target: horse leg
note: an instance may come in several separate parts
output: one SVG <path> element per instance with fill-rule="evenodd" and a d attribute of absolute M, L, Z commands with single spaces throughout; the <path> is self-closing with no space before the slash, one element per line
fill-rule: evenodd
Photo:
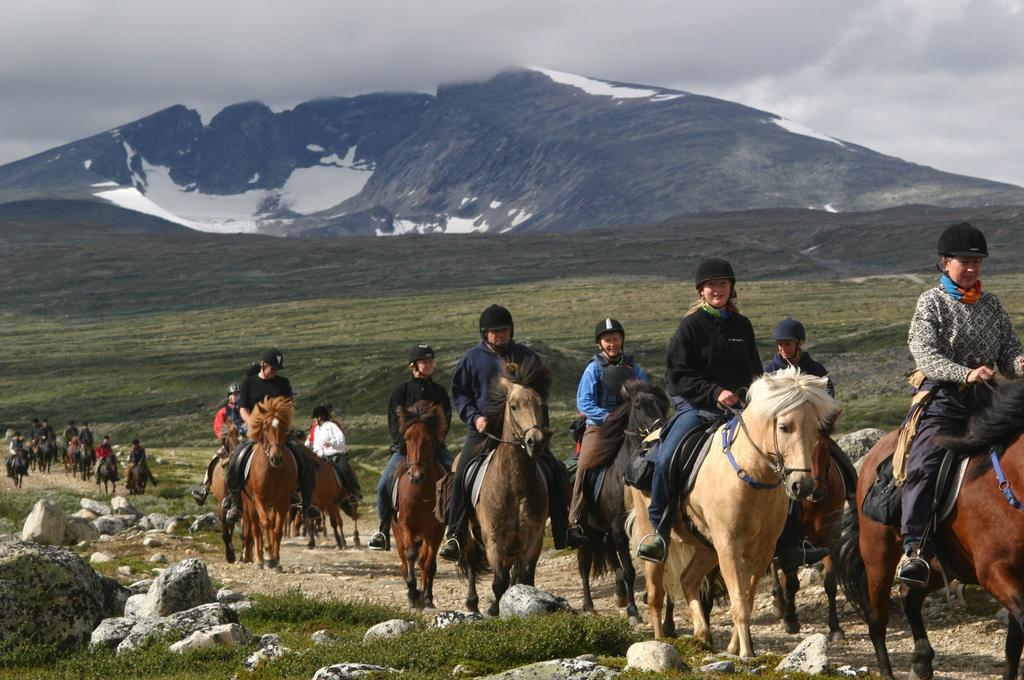
<path fill-rule="evenodd" d="M 344 536 L 342 526 L 343 521 L 338 510 L 337 504 L 330 509 L 330 519 L 332 531 L 336 542 L 336 549 L 342 549 L 346 547 L 345 537 Z"/>
<path fill-rule="evenodd" d="M 641 623 L 640 617 L 635 598 L 635 589 L 636 571 L 631 557 L 628 537 L 622 527 L 612 526 L 612 540 L 618 557 L 619 565 L 617 576 L 625 591 L 625 600 L 626 612 L 630 623 L 635 625 Z"/>
<path fill-rule="evenodd" d="M 477 591 L 477 576 L 476 569 L 470 566 L 466 568 L 468 581 L 467 592 L 465 603 L 469 612 L 479 613 L 479 597 Z"/>
<path fill-rule="evenodd" d="M 796 611 L 795 598 L 800 586 L 797 569 L 786 572 L 782 572 L 782 581 L 783 591 L 782 595 L 783 609 L 783 614 L 782 618 L 785 631 L 791 634 L 799 633 L 800 629 L 800 623 Z"/>
<path fill-rule="evenodd" d="M 438 535 L 436 540 L 424 539 L 420 554 L 420 567 L 423 581 L 422 586 L 422 603 L 424 608 L 430 609 L 434 609 L 433 592 L 433 583 L 436 575 L 437 565 L 436 559 L 437 547 L 440 543 L 441 535 Z"/>
<path fill-rule="evenodd" d="M 934 658 L 934 651 L 928 639 L 922 613 L 922 605 L 929 591 L 925 588 L 913 588 L 908 590 L 903 597 L 904 611 L 914 639 L 914 650 L 911 657 L 911 671 L 908 677 L 912 680 L 931 680 L 933 673 L 932 663 Z"/>
<path fill-rule="evenodd" d="M 846 636 L 839 621 L 836 601 L 837 595 L 837 579 L 835 573 L 833 559 L 831 555 L 824 558 L 823 562 L 824 570 L 824 589 L 828 599 L 828 624 L 830 632 L 830 641 L 835 642 L 844 640 Z"/>
<path fill-rule="evenodd" d="M 233 542 L 233 535 L 234 525 L 229 523 L 224 519 L 225 511 L 221 508 L 220 513 L 222 537 L 225 548 L 225 559 L 230 564 L 235 562 L 236 558 Z"/>
<path fill-rule="evenodd" d="M 590 572 L 593 560 L 593 550 L 596 550 L 592 546 L 593 540 L 586 545 L 580 547 L 577 551 L 577 563 L 578 569 L 582 583 L 583 597 L 583 603 L 582 607 L 584 612 L 594 612 L 595 610 L 592 598 L 590 583 Z"/>
<path fill-rule="evenodd" d="M 315 521 L 308 518 L 303 517 L 303 522 L 308 538 L 306 547 L 311 550 L 315 548 L 316 544 L 316 535 L 317 531 Z"/>
<path fill-rule="evenodd" d="M 404 551 L 403 560 L 403 575 L 405 579 L 407 587 L 407 595 L 411 609 L 417 609 L 421 607 L 420 601 L 420 592 L 417 588 L 417 583 L 416 564 L 418 560 L 420 548 L 420 544 L 413 539 L 410 535 L 410 540 Z"/>
<path fill-rule="evenodd" d="M 762 569 L 757 569 L 755 565 L 746 565 L 740 556 L 734 552 L 734 546 L 729 546 L 722 549 L 719 554 L 719 564 L 721 573 L 729 594 L 731 619 L 733 624 L 732 634 L 727 649 L 730 654 L 737 654 L 742 658 L 750 658 L 754 656 L 752 640 L 750 632 L 751 592 L 751 579 L 756 583 L 757 577 L 751 577 L 751 573 L 759 575 L 767 565 L 761 565 Z"/>
<path fill-rule="evenodd" d="M 665 593 L 664 584 L 664 565 L 651 562 L 645 562 L 646 586 L 646 599 L 655 639 L 662 639 L 665 635 L 662 620 L 664 608 Z"/>
<path fill-rule="evenodd" d="M 872 559 L 864 560 L 867 595 L 866 605 L 868 630 L 876 655 L 880 676 L 886 680 L 894 680 L 891 662 L 886 643 L 886 635 L 889 618 L 890 593 L 900 553 L 900 548 L 895 534 L 891 528 L 868 521 L 861 517 L 859 541 L 860 555 L 873 555 Z"/>
<path fill-rule="evenodd" d="M 510 586 L 511 580 L 511 569 L 513 565 L 508 563 L 499 553 L 497 546 L 488 549 L 488 559 L 493 569 L 492 591 L 494 599 L 488 610 L 488 616 L 497 616 L 499 612 L 499 603 L 501 598 Z"/>

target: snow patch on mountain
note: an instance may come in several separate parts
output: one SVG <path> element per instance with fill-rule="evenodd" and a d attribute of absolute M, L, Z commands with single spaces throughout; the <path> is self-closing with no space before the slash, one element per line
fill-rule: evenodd
<path fill-rule="evenodd" d="M 258 182 L 260 176 L 258 172 L 257 172 L 253 174 L 253 176 L 248 180 L 248 184 L 254 184 Z"/>
<path fill-rule="evenodd" d="M 117 182 L 111 181 L 107 181 L 103 182 L 95 183 L 90 186 L 94 187 L 115 187 L 119 186 Z"/>
<path fill-rule="evenodd" d="M 325 150 L 324 148 L 318 145 L 314 144 L 308 144 L 306 147 L 307 150 L 318 153 L 324 152 Z"/>
<path fill-rule="evenodd" d="M 486 232 L 489 227 L 486 221 L 482 216 L 465 218 L 449 216 L 445 228 L 445 233 L 463 233 Z"/>
<path fill-rule="evenodd" d="M 158 217 L 194 229 L 199 229 L 197 225 L 181 218 L 162 208 L 145 196 L 136 187 L 126 187 L 97 193 L 93 195 L 109 201 L 125 209 Z"/>
<path fill-rule="evenodd" d="M 683 97 L 686 93 L 668 93 L 650 89 L 630 87 L 624 86 L 573 74 L 537 67 L 531 67 L 532 70 L 542 73 L 557 83 L 574 87 L 594 96 L 608 96 L 614 99 L 633 99 L 648 98 L 652 101 L 666 101 Z"/>
<path fill-rule="evenodd" d="M 90 169 L 92 164 L 92 160 L 88 158 L 88 160 L 83 161 L 83 165 L 86 170 Z"/>
<path fill-rule="evenodd" d="M 783 128 L 792 133 L 801 135 L 833 143 L 841 146 L 845 146 L 842 142 L 834 138 L 816 131 L 800 123 L 779 117 L 771 119 L 769 121 Z"/>
<path fill-rule="evenodd" d="M 286 206 L 295 212 L 302 214 L 308 214 L 328 209 L 360 193 L 372 175 L 372 171 L 332 165 L 306 168 L 295 168 L 280 191 L 282 207 Z"/>
<path fill-rule="evenodd" d="M 827 212 L 832 213 L 838 213 L 839 211 L 835 208 L 831 202 L 824 206 L 824 210 Z"/>
<path fill-rule="evenodd" d="M 489 205 L 490 209 L 495 209 L 499 208 L 502 204 L 502 201 L 492 200 Z"/>
<path fill-rule="evenodd" d="M 514 218 L 510 226 L 515 227 L 531 218 L 533 216 L 531 212 L 522 211 Z"/>

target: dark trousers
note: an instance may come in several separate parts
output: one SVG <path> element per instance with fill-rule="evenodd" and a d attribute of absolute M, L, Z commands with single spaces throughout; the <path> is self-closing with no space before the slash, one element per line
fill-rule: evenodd
<path fill-rule="evenodd" d="M 464 479 L 469 463 L 478 455 L 484 451 L 480 450 L 481 443 L 486 439 L 485 435 L 475 430 L 470 430 L 461 452 L 452 485 L 447 531 L 447 537 L 455 537 L 464 545 L 468 529 L 468 514 L 465 503 Z"/>
<path fill-rule="evenodd" d="M 802 501 L 791 501 L 785 525 L 776 545 L 776 552 L 782 549 L 800 545 L 803 535 L 802 531 L 803 505 Z"/>

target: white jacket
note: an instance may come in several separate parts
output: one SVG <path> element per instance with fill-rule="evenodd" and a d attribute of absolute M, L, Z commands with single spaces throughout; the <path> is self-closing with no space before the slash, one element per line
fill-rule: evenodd
<path fill-rule="evenodd" d="M 331 421 L 326 421 L 315 428 L 314 436 L 313 449 L 319 456 L 324 457 L 330 455 L 344 453 L 348 452 L 344 434 L 337 424 Z"/>

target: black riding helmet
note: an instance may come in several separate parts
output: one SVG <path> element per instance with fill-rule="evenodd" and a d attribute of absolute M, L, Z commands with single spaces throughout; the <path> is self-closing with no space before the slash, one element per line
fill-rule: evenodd
<path fill-rule="evenodd" d="M 988 256 L 987 242 L 981 231 L 965 221 L 948 227 L 943 231 L 938 240 L 937 249 L 939 255 L 949 257 L 973 257 L 984 258 Z"/>
<path fill-rule="evenodd" d="M 699 290 L 703 284 L 711 280 L 718 279 L 726 279 L 735 285 L 736 281 L 734 271 L 730 263 L 726 259 L 715 257 L 706 257 L 697 266 L 695 278 L 696 288 Z"/>
<path fill-rule="evenodd" d="M 782 340 L 795 340 L 802 341 L 806 339 L 806 335 L 804 326 L 800 321 L 793 319 L 784 319 L 777 324 L 774 330 L 773 338 L 777 341 Z"/>
<path fill-rule="evenodd" d="M 511 313 L 505 308 L 496 304 L 492 304 L 481 313 L 479 321 L 480 334 L 483 337 L 487 329 L 495 330 L 493 329 L 510 328 L 510 337 L 514 335 L 514 325 Z"/>
<path fill-rule="evenodd" d="M 594 336 L 596 344 L 599 341 L 600 337 L 606 333 L 613 332 L 617 332 L 621 334 L 624 342 L 625 335 L 624 328 L 620 322 L 611 318 L 606 318 L 597 323 Z"/>
<path fill-rule="evenodd" d="M 424 343 L 420 343 L 410 348 L 408 355 L 409 363 L 415 363 L 419 361 L 430 359 L 434 359 L 435 355 L 433 349 L 428 345 Z"/>

